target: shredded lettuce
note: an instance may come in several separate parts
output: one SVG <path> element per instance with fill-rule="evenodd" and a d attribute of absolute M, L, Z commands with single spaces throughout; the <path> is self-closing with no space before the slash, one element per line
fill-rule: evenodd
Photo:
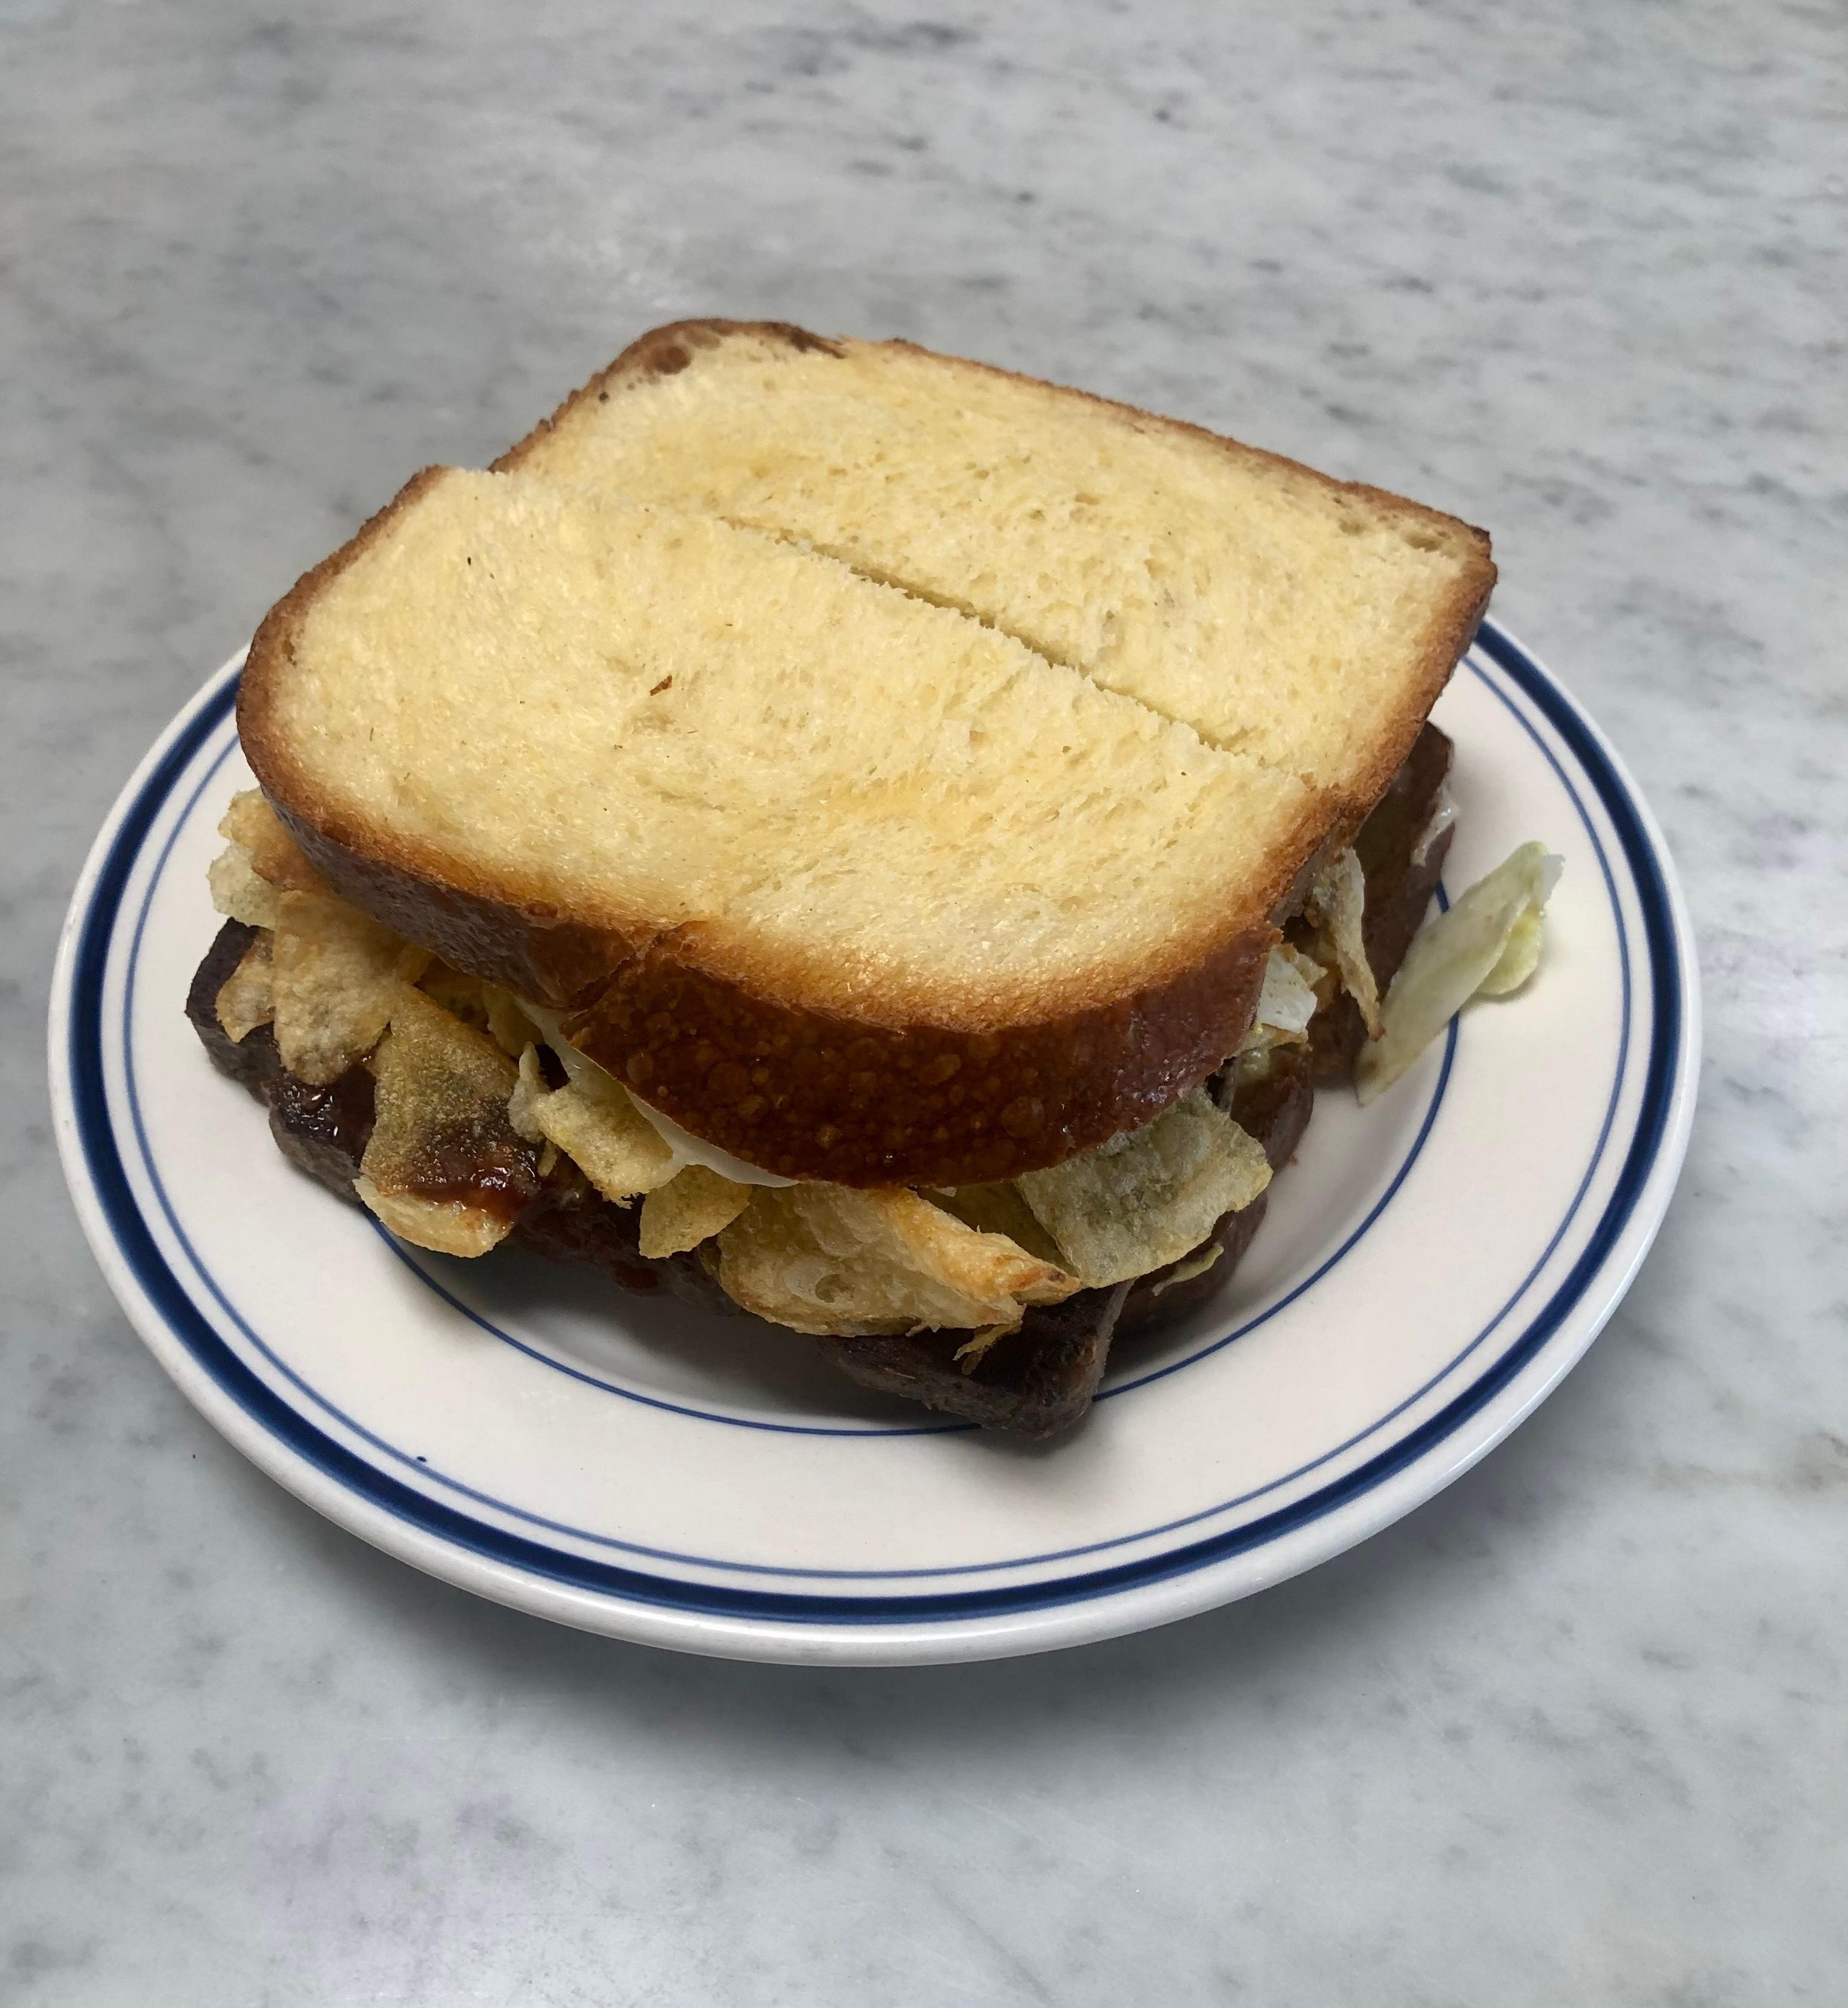
<path fill-rule="evenodd" d="M 1539 965 L 1543 948 L 1543 910 L 1563 870 L 1563 860 L 1536 842 L 1528 842 L 1462 895 L 1448 912 L 1427 923 L 1415 938 L 1384 1001 L 1380 1035 L 1363 1048 L 1355 1070 L 1358 1098 L 1363 1105 L 1372 1101 L 1400 1076 L 1461 1008 L 1475 996 L 1499 997 L 1511 994 L 1526 983 Z"/>

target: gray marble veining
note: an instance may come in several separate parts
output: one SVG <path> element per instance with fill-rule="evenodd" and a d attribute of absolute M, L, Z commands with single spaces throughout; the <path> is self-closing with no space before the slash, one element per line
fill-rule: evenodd
<path fill-rule="evenodd" d="M 1842 1207 L 1848 741 L 1843 722 L 1848 19 L 1817 5 L 1069 5 L 359 6 L 0 0 L 0 664 L 7 700 L 0 1059 L 9 1117 L 0 1458 L 0 2000 L 16 2003 L 1760 2003 L 1838 1999 L 1844 1966 L 1848 1380 Z M 147 741 L 285 584 L 426 461 L 489 456 L 644 326 L 711 310 L 913 338 L 1125 395 L 1433 501 L 1493 529 L 1503 619 L 1551 660 L 1605 723 L 1667 828 L 1700 932 L 1708 1017 L 1704 1105 L 1679 1200 L 1626 1308 L 1560 1394 L 1507 1446 L 1432 1504 L 1355 1554 L 1252 1603 L 1137 1640 L 990 1668 L 849 1675 L 690 1663 L 552 1630 L 423 1580 L 325 1525 L 249 1469 L 197 1420 L 133 1338 L 88 1258 L 52 1166 L 40 1034 L 55 929 L 90 834 Z"/>

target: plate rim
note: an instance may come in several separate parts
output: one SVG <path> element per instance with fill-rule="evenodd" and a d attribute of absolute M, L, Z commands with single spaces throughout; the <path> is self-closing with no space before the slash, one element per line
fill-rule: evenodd
<path fill-rule="evenodd" d="M 571 1557 L 476 1521 L 400 1483 L 332 1440 L 251 1373 L 206 1323 L 152 1239 L 121 1165 L 116 1127 L 99 1076 L 90 1091 L 76 1049 L 85 1011 L 97 1015 L 116 909 L 153 824 L 193 754 L 188 734 L 241 667 L 242 650 L 209 678 L 161 733 L 112 804 L 75 886 L 59 939 L 48 1025 L 54 1126 L 65 1175 L 92 1252 L 139 1336 L 205 1418 L 259 1467 L 327 1517 L 415 1566 L 489 1598 L 578 1627 L 640 1642 L 723 1656 L 839 1663 L 914 1663 L 1034 1652 L 1140 1629 L 1246 1596 L 1357 1544 L 1441 1489 L 1500 1441 L 1581 1357 L 1622 1298 L 1659 1228 L 1686 1153 L 1698 1080 L 1701 1003 L 1691 924 L 1670 853 L 1632 776 L 1596 725 L 1549 670 L 1499 624 L 1485 619 L 1473 645 L 1513 680 L 1557 731 L 1613 825 L 1638 904 L 1652 981 L 1644 1090 L 1616 1190 L 1569 1277 L 1491 1366 L 1408 1435 L 1328 1485 L 1256 1520 L 1130 1563 L 999 1589 L 875 1596 L 724 1589 Z M 229 1386 L 178 1328 L 191 1319 L 229 1362 Z M 125 1213 L 147 1248 L 131 1256 L 117 1216 Z M 115 1167 L 92 1155 L 100 1132 Z M 98 902 L 108 877 L 114 890 L 106 914 Z"/>

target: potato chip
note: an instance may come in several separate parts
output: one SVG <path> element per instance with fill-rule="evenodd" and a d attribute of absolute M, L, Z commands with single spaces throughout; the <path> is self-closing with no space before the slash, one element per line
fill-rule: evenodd
<path fill-rule="evenodd" d="M 387 1034 L 376 1052 L 375 1126 L 360 1166 L 359 1195 L 394 1232 L 418 1245 L 454 1254 L 480 1254 L 504 1238 L 521 1205 L 538 1193 L 539 1180 L 532 1146 L 514 1133 L 507 1104 L 517 1077 L 515 1067 L 485 1034 L 465 1024 L 408 984 L 401 987 Z M 492 1204 L 471 1199 L 471 1192 L 493 1194 Z"/>
<path fill-rule="evenodd" d="M 1355 999 L 1371 1038 L 1380 1036 L 1380 1009 L 1376 981 L 1366 955 L 1363 929 L 1366 888 L 1363 869 L 1355 851 L 1347 848 L 1326 864 L 1312 886 L 1305 904 L 1305 914 L 1319 931 L 1318 946 L 1324 948 L 1339 973 L 1344 987 Z"/>
<path fill-rule="evenodd" d="M 477 1031 L 487 1031 L 488 1022 L 484 984 L 480 978 L 455 969 L 440 959 L 433 957 L 418 981 L 416 987 L 453 1016 Z"/>
<path fill-rule="evenodd" d="M 574 1082 L 548 1096 L 536 1113 L 544 1134 L 573 1161 L 604 1196 L 620 1203 L 650 1192 L 675 1175 L 677 1168 L 672 1152 L 618 1088 L 613 1094 Z"/>
<path fill-rule="evenodd" d="M 1369 1103 L 1398 1078 L 1463 1006 L 1477 995 L 1495 997 L 1508 994 L 1527 981 L 1539 963 L 1543 942 L 1544 907 L 1563 870 L 1563 861 L 1537 842 L 1528 842 L 1463 894 L 1446 913 L 1427 922 L 1415 938 L 1386 998 L 1383 1036 L 1362 1051 L 1355 1069 L 1356 1092 L 1362 1104 Z"/>
<path fill-rule="evenodd" d="M 232 842 L 208 866 L 207 881 L 213 905 L 217 912 L 243 924 L 267 929 L 274 928 L 281 919 L 281 891 L 257 874 L 249 852 L 242 846 Z"/>
<path fill-rule="evenodd" d="M 233 1044 L 241 1043 L 251 1031 L 270 1021 L 274 1013 L 272 987 L 272 937 L 268 932 L 260 932 L 232 974 L 220 988 L 214 1007 L 221 1028 Z"/>
<path fill-rule="evenodd" d="M 312 1085 L 327 1085 L 362 1058 L 378 1042 L 407 984 L 414 981 L 430 960 L 427 951 L 415 948 L 350 905 L 325 893 L 284 891 L 273 942 L 272 991 L 276 1038 L 284 1066 Z"/>
<path fill-rule="evenodd" d="M 926 1195 L 966 1225 L 984 1232 L 1004 1236 L 1028 1253 L 1053 1265 L 1061 1260 L 1056 1246 L 1011 1181 L 967 1186 Z"/>
<path fill-rule="evenodd" d="M 249 790 L 234 796 L 219 825 L 220 833 L 245 850 L 257 875 L 280 889 L 327 893 L 330 891 L 278 818 L 260 790 Z"/>
<path fill-rule="evenodd" d="M 509 1058 L 517 1060 L 526 1047 L 545 1036 L 529 1020 L 511 993 L 483 978 L 458 970 L 440 960 L 433 960 L 416 986 L 463 1022 L 489 1034 Z"/>
<path fill-rule="evenodd" d="M 407 985 L 401 988 L 390 1020 L 390 1038 L 379 1048 L 375 1061 L 375 1126 L 362 1168 L 387 1190 L 407 1190 L 427 1183 L 433 1140 L 476 1133 L 492 1144 L 514 1136 L 507 1106 L 518 1075 L 514 1066 L 484 1034 L 468 1027 Z"/>
<path fill-rule="evenodd" d="M 415 1194 L 386 1192 L 363 1175 L 355 1180 L 355 1190 L 368 1208 L 399 1239 L 427 1250 L 458 1257 L 475 1257 L 488 1253 L 507 1236 L 511 1228 L 511 1220 L 458 1200 L 432 1200 Z"/>
<path fill-rule="evenodd" d="M 1022 1175 L 1016 1182 L 1031 1210 L 1058 1245 L 1065 1266 L 1087 1287 L 1099 1287 L 1138 1277 L 1188 1255 L 1205 1241 L 1221 1216 L 1247 1206 L 1266 1189 L 1272 1174 L 1260 1145 L 1197 1089 L 1148 1124 L 1055 1168 Z"/>
<path fill-rule="evenodd" d="M 215 908 L 224 915 L 250 926 L 274 929 L 281 921 L 281 894 L 292 889 L 333 896 L 259 790 L 249 790 L 234 796 L 218 827 L 228 840 L 227 848 L 208 867 L 208 883 Z"/>
<path fill-rule="evenodd" d="M 1060 1301 L 1078 1287 L 1076 1280 L 998 1236 L 979 1232 L 909 1190 L 861 1191 L 817 1182 L 778 1188 L 755 1188 L 747 1207 L 719 1236 L 719 1281 L 736 1302 L 762 1317 L 804 1332 L 835 1336 L 910 1331 L 928 1328 L 995 1328 L 995 1335 L 1018 1328 L 1025 1304 Z"/>
<path fill-rule="evenodd" d="M 639 1251 L 645 1258 L 659 1259 L 691 1249 L 719 1232 L 741 1213 L 751 1198 L 751 1189 L 737 1184 L 704 1166 L 688 1165 L 645 1197 L 638 1227 Z"/>
<path fill-rule="evenodd" d="M 481 986 L 488 1031 L 509 1057 L 518 1059 L 526 1048 L 542 1035 L 511 992 L 484 980 Z"/>
<path fill-rule="evenodd" d="M 509 1102 L 509 1119 L 519 1133 L 531 1139 L 546 1138 L 574 1162 L 604 1197 L 620 1204 L 666 1185 L 678 1169 L 673 1151 L 638 1112 L 620 1084 L 580 1057 L 578 1066 L 560 1054 L 571 1078 L 565 1087 L 553 1091 L 546 1084 L 535 1048 L 529 1045 L 523 1053 Z"/>

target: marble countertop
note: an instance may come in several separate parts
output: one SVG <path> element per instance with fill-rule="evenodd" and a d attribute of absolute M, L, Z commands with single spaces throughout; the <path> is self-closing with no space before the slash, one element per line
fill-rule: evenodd
<path fill-rule="evenodd" d="M 27 2004 L 597 2003 L 1776 2003 L 1839 1999 L 1846 1964 L 1848 1379 L 1842 1209 L 1848 742 L 1843 708 L 1848 19 L 1816 5 L 362 5 L 0 0 L 0 648 L 7 702 L 0 1062 L 9 1126 L 0 1398 L 0 2002 Z M 140 751 L 284 585 L 423 463 L 489 455 L 644 327 L 712 310 L 917 339 L 1122 394 L 1433 501 L 1494 530 L 1502 619 L 1553 664 L 1611 732 L 1666 827 L 1698 925 L 1708 1016 L 1703 1101 L 1680 1197 L 1627 1306 L 1566 1386 L 1507 1445 L 1432 1504 L 1355 1552 L 1249 1603 L 1145 1637 L 1027 1662 L 910 1672 L 816 1672 L 688 1661 L 547 1628 L 415 1575 L 323 1522 L 248 1467 L 194 1415 L 132 1336 L 83 1246 L 48 1143 L 41 1031 L 53 937 L 89 837 Z"/>

